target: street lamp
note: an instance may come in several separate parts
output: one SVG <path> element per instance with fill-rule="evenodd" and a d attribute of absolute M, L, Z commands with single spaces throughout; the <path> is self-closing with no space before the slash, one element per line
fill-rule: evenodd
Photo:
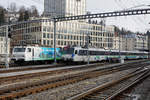
<path fill-rule="evenodd" d="M 121 56 L 120 49 L 120 32 L 119 34 L 119 60 L 121 60 Z"/>
<path fill-rule="evenodd" d="M 89 49 L 90 37 L 89 33 L 88 32 L 86 38 L 86 42 L 87 54 L 87 64 L 89 64 L 90 60 L 90 55 L 89 57 L 90 54 Z"/>
<path fill-rule="evenodd" d="M 8 37 L 10 29 L 10 25 L 9 24 L 10 24 L 10 20 L 9 9 L 7 7 L 8 14 L 7 12 L 8 16 L 7 14 L 8 17 L 8 25 L 6 25 L 6 41 L 5 39 L 6 43 L 6 54 L 5 59 L 6 57 L 5 64 L 6 68 L 9 68 L 8 55 Z"/>

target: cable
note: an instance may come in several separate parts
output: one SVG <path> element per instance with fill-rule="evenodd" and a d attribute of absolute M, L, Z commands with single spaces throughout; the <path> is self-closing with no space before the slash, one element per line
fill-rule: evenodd
<path fill-rule="evenodd" d="M 137 17 L 142 24 L 143 22 L 143 25 L 145 25 L 147 28 L 147 24 L 145 23 L 144 22 L 144 20 L 140 17 L 137 16 Z M 133 3 L 135 6 L 135 2 L 131 0 Z M 143 3 L 142 5 L 144 5 Z M 139 3 L 138 4 L 139 6 Z"/>
<path fill-rule="evenodd" d="M 40 3 L 42 6 L 44 3 L 44 1 L 42 0 L 43 1 L 39 0 L 30 0 L 38 4 Z"/>
<path fill-rule="evenodd" d="M 123 4 L 121 0 L 117 1 L 118 0 L 115 0 L 116 3 L 119 7 L 125 10 L 127 10 L 127 7 Z M 140 19 L 140 23 L 139 21 L 139 17 L 138 19 L 135 17 L 131 17 L 134 21 L 134 23 L 136 23 L 141 26 L 143 27 L 143 25 L 141 25 L 141 20 L 142 22 L 142 23 L 144 22 Z M 119 4 L 118 5 L 118 3 L 119 3 Z M 122 7 L 120 7 L 120 6 L 121 6 Z M 145 24 L 144 23 L 144 25 L 145 25 Z"/>
<path fill-rule="evenodd" d="M 127 7 L 123 7 L 125 6 L 121 3 L 120 4 L 120 0 L 119 1 L 118 3 L 118 0 L 115 0 L 116 3 L 121 9 L 126 10 L 125 8 Z M 132 20 L 132 23 L 138 22 L 134 20 L 136 19 L 131 18 L 135 21 L 133 22 Z"/>

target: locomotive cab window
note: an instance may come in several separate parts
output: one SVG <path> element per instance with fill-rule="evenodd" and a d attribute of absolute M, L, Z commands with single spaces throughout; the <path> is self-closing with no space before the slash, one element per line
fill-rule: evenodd
<path fill-rule="evenodd" d="M 25 52 L 25 48 L 14 48 L 14 52 Z"/>
<path fill-rule="evenodd" d="M 28 47 L 27 52 L 31 52 L 31 48 L 29 48 Z"/>

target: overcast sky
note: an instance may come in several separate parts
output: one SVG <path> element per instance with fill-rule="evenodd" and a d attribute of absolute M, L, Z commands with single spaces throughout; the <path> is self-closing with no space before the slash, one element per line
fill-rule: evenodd
<path fill-rule="evenodd" d="M 148 6 L 143 6 L 146 5 L 150 5 L 150 0 L 87 0 L 87 11 L 90 11 L 92 13 L 99 13 L 103 12 L 116 11 L 125 9 L 134 7 L 137 8 L 148 8 Z M 123 27 L 126 29 L 136 32 L 136 31 L 145 32 L 146 32 L 146 30 L 150 29 L 150 25 L 148 24 L 150 21 L 150 15 L 141 15 L 139 16 L 132 16 L 120 17 L 106 18 L 106 21 L 107 25 L 116 25 L 120 27 L 120 28 Z M 36 5 L 39 11 L 42 12 L 43 10 L 43 0 L 0 0 L 0 5 L 7 7 L 8 7 L 11 2 L 15 2 L 18 6 L 24 5 L 28 7 L 30 7 L 32 5 Z M 150 6 L 149 7 L 150 9 Z"/>

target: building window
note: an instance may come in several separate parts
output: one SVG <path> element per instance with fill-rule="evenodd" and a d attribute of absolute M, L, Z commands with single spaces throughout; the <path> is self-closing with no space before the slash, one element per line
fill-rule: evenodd
<path fill-rule="evenodd" d="M 53 40 L 51 40 L 51 45 L 53 45 Z"/>
<path fill-rule="evenodd" d="M 43 44 L 46 45 L 46 40 L 43 40 Z"/>
<path fill-rule="evenodd" d="M 53 34 L 51 34 L 51 38 L 53 38 Z"/>
<path fill-rule="evenodd" d="M 50 41 L 48 39 L 47 41 L 47 45 L 50 45 Z"/>
<path fill-rule="evenodd" d="M 63 35 L 61 35 L 61 39 L 63 39 Z"/>
<path fill-rule="evenodd" d="M 60 39 L 60 34 L 58 34 L 58 39 Z"/>
<path fill-rule="evenodd" d="M 71 41 L 72 39 L 72 34 L 71 36 Z"/>
<path fill-rule="evenodd" d="M 58 41 L 58 45 L 60 45 L 60 41 Z"/>
<path fill-rule="evenodd" d="M 61 41 L 61 45 L 63 45 L 63 41 Z"/>
<path fill-rule="evenodd" d="M 46 27 L 43 27 L 43 31 L 46 32 Z"/>
<path fill-rule="evenodd" d="M 66 45 L 66 41 L 65 40 L 64 45 Z"/>
<path fill-rule="evenodd" d="M 46 38 L 46 33 L 43 33 L 43 38 Z"/>
<path fill-rule="evenodd" d="M 50 32 L 50 28 L 48 26 L 47 31 L 48 32 Z"/>
<path fill-rule="evenodd" d="M 50 34 L 47 34 L 47 38 L 50 38 Z"/>
<path fill-rule="evenodd" d="M 64 35 L 64 39 L 66 39 L 66 35 Z"/>

